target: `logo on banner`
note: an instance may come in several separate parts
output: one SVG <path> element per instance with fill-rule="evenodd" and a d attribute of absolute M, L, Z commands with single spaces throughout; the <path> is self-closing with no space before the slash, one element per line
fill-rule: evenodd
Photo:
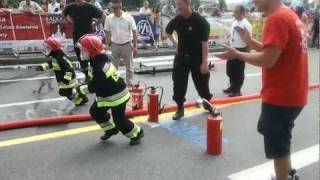
<path fill-rule="evenodd" d="M 140 20 L 137 24 L 137 28 L 140 35 L 145 36 L 150 36 L 152 35 L 151 30 L 151 29 L 147 20 Z"/>
<path fill-rule="evenodd" d="M 64 22 L 64 20 L 62 16 L 48 16 L 46 19 L 49 24 L 53 24 L 62 23 Z"/>

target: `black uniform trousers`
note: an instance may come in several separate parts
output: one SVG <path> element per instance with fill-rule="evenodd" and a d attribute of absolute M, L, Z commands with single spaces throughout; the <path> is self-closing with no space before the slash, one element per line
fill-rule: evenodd
<path fill-rule="evenodd" d="M 184 55 L 180 54 L 175 56 L 172 76 L 173 82 L 173 99 L 177 104 L 178 106 L 182 106 L 185 101 L 185 97 L 187 90 L 188 84 L 189 72 L 191 71 L 193 81 L 197 91 L 200 97 L 209 100 L 214 96 L 210 93 L 209 86 L 210 73 L 206 74 L 207 75 L 202 75 L 200 71 L 201 60 L 195 59 L 188 55 L 182 54 Z"/>
<path fill-rule="evenodd" d="M 97 102 L 94 102 L 91 107 L 90 109 L 90 113 L 94 120 L 99 124 L 101 124 L 109 122 L 110 118 L 110 114 L 108 112 L 109 109 L 111 109 L 112 116 L 113 118 L 113 122 L 114 122 L 117 129 L 124 135 L 130 132 L 131 132 L 134 127 L 134 124 L 126 117 L 125 113 L 126 107 L 126 103 L 124 103 L 118 106 L 114 107 L 99 107 L 97 106 Z"/>
<path fill-rule="evenodd" d="M 229 77 L 230 87 L 231 91 L 236 93 L 241 92 L 241 89 L 244 82 L 245 76 L 245 62 L 242 61 L 238 59 L 232 59 L 227 61 L 226 70 L 227 76 Z M 242 52 L 247 52 L 248 50 L 248 48 L 235 48 L 238 50 Z"/>
<path fill-rule="evenodd" d="M 67 98 L 72 101 L 74 99 L 73 88 L 61 89 L 63 88 L 59 89 L 59 95 Z"/>
<path fill-rule="evenodd" d="M 81 70 L 83 71 L 87 71 L 89 65 L 89 61 L 87 60 L 81 60 L 80 51 L 81 50 L 77 47 L 74 47 L 74 49 L 76 53 L 77 59 L 80 64 Z M 92 32 L 73 32 L 73 41 L 75 46 L 78 41 L 83 35 L 91 33 Z M 86 74 L 88 73 L 86 72 L 85 72 Z"/>

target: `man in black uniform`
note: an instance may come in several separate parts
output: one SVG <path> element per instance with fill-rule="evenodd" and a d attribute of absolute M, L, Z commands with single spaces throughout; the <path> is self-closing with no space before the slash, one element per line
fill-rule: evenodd
<path fill-rule="evenodd" d="M 101 140 L 107 140 L 112 136 L 117 134 L 119 131 L 130 139 L 130 145 L 136 145 L 140 143 L 141 139 L 144 135 L 142 128 L 135 124 L 125 116 L 126 104 L 130 98 L 130 94 L 123 79 L 119 74 L 117 70 L 105 52 L 104 46 L 101 40 L 96 35 L 88 34 L 80 38 L 76 46 L 81 49 L 81 54 L 84 59 L 90 59 L 89 77 L 91 77 L 88 85 L 83 85 L 78 88 L 78 93 L 82 95 L 90 93 L 96 93 L 96 100 L 90 108 L 90 113 L 93 118 L 106 133 L 101 138 Z M 113 120 L 113 122 L 110 121 L 111 116 L 107 111 L 111 109 Z"/>
<path fill-rule="evenodd" d="M 85 0 L 75 0 L 75 2 L 70 4 L 64 9 L 63 14 L 72 24 L 73 22 L 73 40 L 75 44 L 78 41 L 80 37 L 86 34 L 92 34 L 93 30 L 92 25 L 93 19 L 98 19 L 99 24 L 100 23 L 104 23 L 106 16 L 102 11 L 93 5 L 89 3 L 85 2 Z M 86 78 L 88 75 L 88 61 L 81 61 L 80 52 L 79 48 L 75 47 L 75 51 L 82 70 L 86 75 Z"/>
<path fill-rule="evenodd" d="M 186 91 L 187 89 L 189 72 L 191 71 L 194 84 L 200 97 L 203 98 L 204 108 L 210 111 L 213 110 L 208 102 L 212 97 L 212 95 L 209 90 L 209 83 L 210 73 L 208 67 L 208 41 L 210 30 L 210 26 L 206 19 L 202 17 L 191 9 L 191 0 L 177 0 L 176 3 L 179 15 L 170 21 L 166 29 L 167 37 L 176 45 L 178 44 L 177 53 L 175 57 L 172 77 L 173 79 L 173 92 L 174 90 L 173 100 L 178 104 L 178 110 L 172 119 L 177 120 L 184 116 L 184 109 L 183 104 L 185 100 Z M 172 35 L 175 30 L 178 35 L 178 43 Z"/>

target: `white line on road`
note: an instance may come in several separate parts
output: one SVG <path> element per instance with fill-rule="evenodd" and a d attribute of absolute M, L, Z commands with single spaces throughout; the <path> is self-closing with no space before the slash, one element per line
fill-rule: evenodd
<path fill-rule="evenodd" d="M 229 179 L 234 180 L 270 180 L 272 175 L 274 175 L 273 161 L 271 161 L 257 166 L 228 176 Z M 292 164 L 295 169 L 300 169 L 307 166 L 319 161 L 319 144 L 314 146 L 313 146 L 297 152 L 292 154 L 291 156 Z"/>
<path fill-rule="evenodd" d="M 53 79 L 56 77 L 52 76 L 47 76 L 49 77 L 41 77 L 31 78 L 17 79 L 2 80 L 0 80 L 0 83 L 5 83 L 14 82 L 27 81 L 40 80 Z"/>
<path fill-rule="evenodd" d="M 27 81 L 42 80 L 55 79 L 55 76 L 47 76 L 43 77 L 38 77 L 30 78 L 16 79 L 0 80 L 0 83 L 9 83 L 14 82 Z M 76 73 L 77 79 L 83 79 L 84 77 L 85 76 L 81 73 Z M 119 71 L 120 74 L 124 74 L 126 72 L 124 71 Z"/>
<path fill-rule="evenodd" d="M 4 104 L 0 104 L 0 108 L 12 107 L 13 106 L 20 106 L 33 104 L 40 103 L 53 102 L 66 100 L 68 98 L 62 97 L 58 98 L 44 99 L 42 100 L 28 101 L 13 103 Z"/>

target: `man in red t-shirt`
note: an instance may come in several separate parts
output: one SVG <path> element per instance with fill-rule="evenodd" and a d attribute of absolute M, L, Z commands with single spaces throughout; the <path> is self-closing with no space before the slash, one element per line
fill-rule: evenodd
<path fill-rule="evenodd" d="M 300 113 L 307 102 L 308 84 L 308 69 L 307 46 L 307 34 L 303 24 L 294 12 L 282 4 L 280 0 L 253 0 L 257 9 L 262 12 L 267 16 L 263 34 L 263 43 L 259 42 L 251 38 L 249 33 L 245 30 L 237 26 L 237 31 L 243 40 L 252 48 L 257 52 L 248 53 L 240 52 L 226 45 L 227 51 L 217 56 L 227 59 L 240 59 L 246 62 L 262 68 L 262 88 L 261 92 L 262 98 L 262 110 L 258 126 L 258 130 L 264 137 L 264 141 L 266 157 L 274 160 L 275 171 L 277 180 L 294 180 L 299 178 L 296 171 L 291 166 L 290 156 L 291 134 L 295 120 Z"/>

